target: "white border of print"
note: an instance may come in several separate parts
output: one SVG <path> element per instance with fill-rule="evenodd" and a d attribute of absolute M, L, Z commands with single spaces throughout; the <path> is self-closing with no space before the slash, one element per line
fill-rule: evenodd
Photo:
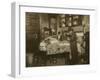
<path fill-rule="evenodd" d="M 12 56 L 11 65 L 12 63 L 11 68 L 12 66 L 11 70 L 12 76 L 16 77 L 29 76 L 44 76 L 42 75 L 46 76 L 51 75 L 49 76 L 55 75 L 66 74 L 87 73 L 91 73 L 96 71 L 96 59 L 95 46 L 94 41 L 95 43 L 95 38 L 94 38 L 96 34 L 95 31 L 95 23 L 96 9 L 92 8 L 80 7 L 74 7 L 70 6 L 66 7 L 55 7 L 39 6 L 34 6 L 31 4 L 26 4 L 12 3 L 12 28 L 11 33 L 12 37 L 11 41 L 12 39 L 12 53 L 11 58 Z M 88 65 L 69 65 L 63 66 L 41 67 L 36 67 L 26 68 L 25 65 L 25 12 L 36 12 L 41 13 L 39 12 L 44 13 L 54 13 L 71 14 L 77 14 L 90 15 L 90 64 Z"/>

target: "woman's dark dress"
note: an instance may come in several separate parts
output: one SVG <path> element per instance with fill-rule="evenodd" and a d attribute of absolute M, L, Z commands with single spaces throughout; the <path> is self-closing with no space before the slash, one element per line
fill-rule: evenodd
<path fill-rule="evenodd" d="M 71 64 L 78 64 L 78 54 L 77 45 L 76 38 L 76 34 L 73 32 L 70 38 L 70 42 L 71 52 L 72 57 Z"/>

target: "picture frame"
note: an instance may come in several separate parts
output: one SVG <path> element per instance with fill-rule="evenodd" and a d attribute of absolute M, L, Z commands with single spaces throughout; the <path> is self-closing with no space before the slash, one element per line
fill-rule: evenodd
<path fill-rule="evenodd" d="M 11 51 L 11 74 L 13 77 L 17 77 L 32 76 L 41 76 L 45 75 L 45 76 L 49 75 L 53 75 L 58 74 L 58 75 L 63 74 L 67 74 L 72 73 L 70 74 L 77 73 L 88 73 L 95 72 L 96 70 L 96 62 L 95 51 L 95 47 L 93 43 L 95 40 L 92 38 L 95 37 L 95 31 L 94 33 L 95 25 L 95 21 L 96 9 L 94 8 L 80 7 L 82 6 L 77 7 L 73 6 L 75 7 L 69 5 L 68 7 L 59 7 L 41 6 L 35 6 L 31 4 L 21 3 L 14 2 L 13 4 L 12 2 L 11 13 L 11 20 L 12 18 L 11 25 L 11 42 L 12 46 Z M 25 40 L 27 35 L 25 33 L 26 28 L 25 27 L 26 18 L 25 13 L 27 12 L 39 13 L 43 13 L 60 14 L 69 14 L 76 15 L 74 14 L 83 15 L 89 15 L 90 17 L 90 48 L 90 64 L 86 65 L 68 65 L 54 66 L 50 66 L 44 67 L 46 66 L 40 67 L 26 67 L 26 56 L 28 56 L 24 53 L 26 53 L 26 45 Z M 61 25 L 65 25 L 66 24 L 70 27 L 72 25 L 74 25 L 74 27 L 80 25 L 80 22 L 78 23 L 72 23 L 71 25 L 66 22 L 64 22 L 65 24 L 62 23 L 58 24 Z M 53 21 L 52 15 L 51 17 L 51 21 Z M 75 19 L 76 22 L 79 20 L 77 19 Z M 48 24 L 51 26 L 54 26 L 50 24 Z M 72 15 L 72 18 L 74 21 L 73 17 Z M 70 16 L 67 18 L 68 19 Z M 30 55 L 32 56 L 31 53 Z"/>

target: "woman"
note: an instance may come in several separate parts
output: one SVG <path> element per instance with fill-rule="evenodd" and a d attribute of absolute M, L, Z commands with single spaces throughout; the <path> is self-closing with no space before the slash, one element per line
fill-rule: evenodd
<path fill-rule="evenodd" d="M 75 32 L 74 32 L 72 28 L 69 33 L 70 33 L 70 43 L 71 53 L 72 57 L 71 64 L 78 64 L 78 53 L 77 44 L 77 40 Z"/>

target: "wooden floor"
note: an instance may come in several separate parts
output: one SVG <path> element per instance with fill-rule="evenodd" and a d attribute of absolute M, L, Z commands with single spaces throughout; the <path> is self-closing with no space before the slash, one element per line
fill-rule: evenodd
<path fill-rule="evenodd" d="M 33 54 L 33 57 L 32 54 L 30 56 L 32 56 L 32 60 L 29 61 L 29 59 L 28 58 L 29 56 L 27 56 L 27 58 L 26 58 L 26 67 L 32 67 L 33 66 L 34 67 L 34 66 L 56 66 L 56 65 L 65 65 L 65 64 L 68 64 L 68 61 L 66 60 L 66 56 L 64 54 L 60 54 L 60 55 L 57 54 L 56 55 L 35 55 Z M 67 61 L 67 62 L 66 62 Z M 30 63 L 30 64 L 29 64 Z"/>
<path fill-rule="evenodd" d="M 68 65 L 72 65 L 73 64 L 71 60 L 69 58 L 69 54 L 66 55 L 66 53 L 60 54 L 46 55 L 45 53 L 36 55 L 32 53 L 29 54 L 29 52 L 26 57 L 26 67 L 33 67 L 46 66 L 55 66 Z M 82 60 L 85 58 L 80 58 L 78 63 L 76 64 L 89 64 L 87 60 L 86 61 Z"/>

